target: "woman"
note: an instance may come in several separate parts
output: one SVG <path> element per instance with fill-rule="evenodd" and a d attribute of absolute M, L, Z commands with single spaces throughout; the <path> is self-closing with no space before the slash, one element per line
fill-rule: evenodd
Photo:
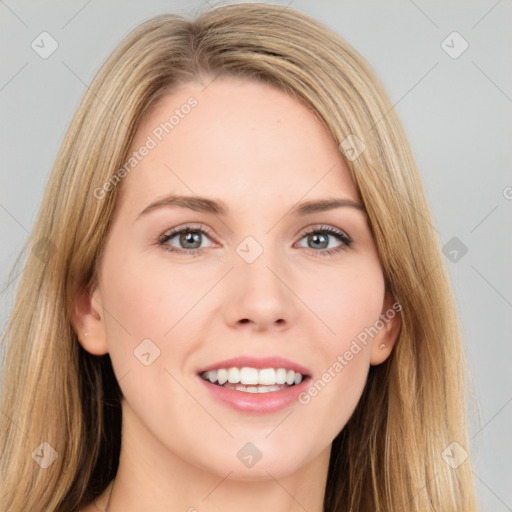
<path fill-rule="evenodd" d="M 421 183 L 406 138 L 386 93 L 364 60 L 344 41 L 316 21 L 291 9 L 262 4 L 239 4 L 207 11 L 192 22 L 170 14 L 145 21 L 122 41 L 101 68 L 79 106 L 58 155 L 29 245 L 26 264 L 5 336 L 5 363 L 2 376 L 1 497 L 4 510 L 57 511 L 205 510 L 412 511 L 471 511 L 476 509 L 464 414 L 464 359 L 455 308 Z"/>

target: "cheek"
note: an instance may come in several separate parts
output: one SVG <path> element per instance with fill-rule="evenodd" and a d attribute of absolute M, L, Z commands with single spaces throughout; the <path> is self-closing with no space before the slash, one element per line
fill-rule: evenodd
<path fill-rule="evenodd" d="M 192 408 L 191 399 L 182 386 L 182 365 L 201 343 L 199 337 L 194 338 L 187 330 L 190 325 L 188 311 L 193 316 L 194 310 L 190 311 L 211 284 L 189 272 L 184 279 L 184 273 L 145 263 L 140 255 L 126 255 L 121 261 L 112 253 L 109 259 L 105 258 L 102 292 L 109 350 L 115 374 L 126 402 L 137 418 L 131 420 L 142 423 L 158 438 L 165 439 L 180 438 L 187 429 L 188 416 L 178 413 Z M 198 423 L 202 411 L 198 410 Z"/>
<path fill-rule="evenodd" d="M 350 341 L 367 328 L 375 323 L 381 312 L 385 289 L 383 275 L 378 261 L 368 258 L 351 264 L 341 265 L 337 268 L 316 269 L 315 279 L 311 279 L 312 272 L 305 273 L 300 292 L 305 304 L 317 316 L 319 329 L 323 325 L 322 345 L 326 352 L 336 352 L 344 349 Z"/>
<path fill-rule="evenodd" d="M 208 301 L 201 301 L 218 279 L 218 275 L 210 271 L 196 272 L 192 267 L 186 268 L 170 265 L 164 257 L 152 262 L 137 253 L 130 254 L 127 247 L 125 251 L 117 251 L 117 255 L 124 253 L 123 259 L 111 252 L 104 265 L 102 292 L 109 350 L 115 372 L 121 386 L 129 380 L 145 384 L 131 391 L 137 395 L 142 394 L 143 389 L 160 389 L 169 378 L 167 371 L 177 376 L 188 371 L 187 361 L 201 346 L 203 338 L 200 326 L 201 315 L 205 316 L 204 304 Z M 124 381 L 125 374 L 130 376 Z"/>
<path fill-rule="evenodd" d="M 323 275 L 319 272 L 314 285 L 309 279 L 302 289 L 302 294 L 311 310 L 317 312 L 320 321 L 316 323 L 316 334 L 311 332 L 312 345 L 310 349 L 312 354 L 317 354 L 317 373 L 309 388 L 299 398 L 299 402 L 309 411 L 308 416 L 318 418 L 310 425 L 314 429 L 321 424 L 324 435 L 328 433 L 333 439 L 351 416 L 362 394 L 370 367 L 371 333 L 381 313 L 385 290 L 384 281 L 380 266 L 377 261 L 368 261 L 364 264 L 341 267 L 334 272 L 330 269 Z"/>
<path fill-rule="evenodd" d="M 129 332 L 132 342 L 144 338 L 154 338 L 165 342 L 170 336 L 166 336 L 194 306 L 211 285 L 210 281 L 202 274 L 184 270 L 179 267 L 166 264 L 163 258 L 163 264 L 153 264 L 137 254 L 126 256 L 121 263 L 116 263 L 113 258 L 105 264 L 104 295 L 106 308 L 113 314 L 107 316 L 108 328 L 118 332 L 120 323 L 124 330 L 124 338 Z"/>

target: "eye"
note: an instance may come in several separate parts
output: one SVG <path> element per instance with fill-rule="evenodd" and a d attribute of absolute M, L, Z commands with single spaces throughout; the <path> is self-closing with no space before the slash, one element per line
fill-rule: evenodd
<path fill-rule="evenodd" d="M 214 246 L 212 244 L 201 246 L 205 238 L 211 241 L 212 237 L 208 229 L 203 226 L 195 226 L 187 225 L 180 228 L 176 228 L 160 236 L 158 243 L 163 249 L 171 252 L 199 256 L 205 248 Z M 311 250 L 318 255 L 327 256 L 333 255 L 350 247 L 352 243 L 352 239 L 343 231 L 331 226 L 318 226 L 313 229 L 304 232 L 300 240 L 305 240 L 307 245 L 299 244 L 299 247 L 304 247 Z"/>
<path fill-rule="evenodd" d="M 161 246 L 166 250 L 173 252 L 199 255 L 205 247 L 201 247 L 204 238 L 210 239 L 210 234 L 206 228 L 187 225 L 182 228 L 178 228 L 164 234 L 159 238 L 158 243 Z M 206 246 L 211 247 L 212 245 Z"/>
<path fill-rule="evenodd" d="M 301 240 L 306 240 L 306 246 L 300 244 L 299 246 L 308 248 L 321 255 L 330 256 L 346 249 L 352 245 L 352 239 L 344 232 L 331 226 L 318 226 L 303 233 Z"/>

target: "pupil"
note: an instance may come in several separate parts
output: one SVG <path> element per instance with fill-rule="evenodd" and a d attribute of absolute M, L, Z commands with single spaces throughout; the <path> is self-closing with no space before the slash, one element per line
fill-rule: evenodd
<path fill-rule="evenodd" d="M 187 232 L 183 233 L 180 238 L 180 242 L 184 245 L 189 244 L 193 244 L 195 243 L 199 245 L 192 247 L 184 247 L 187 248 L 198 248 L 200 245 L 200 233 L 187 231 L 189 232 Z"/>
<path fill-rule="evenodd" d="M 320 245 L 321 247 L 322 248 L 326 248 L 328 244 L 327 236 L 323 234 L 312 234 L 314 235 L 310 235 L 310 239 L 315 242 L 317 249 Z"/>

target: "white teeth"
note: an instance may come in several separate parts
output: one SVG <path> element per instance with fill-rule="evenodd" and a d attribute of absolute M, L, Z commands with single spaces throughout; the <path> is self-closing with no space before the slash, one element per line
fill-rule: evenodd
<path fill-rule="evenodd" d="M 268 369 L 263 369 L 259 370 L 259 378 L 258 383 L 264 385 L 274 385 L 276 382 L 276 371 L 272 368 L 266 368 Z"/>
<path fill-rule="evenodd" d="M 281 389 L 283 389 L 284 386 L 259 386 L 258 389 L 259 393 L 263 393 L 277 391 Z"/>
<path fill-rule="evenodd" d="M 245 385 L 255 385 L 259 384 L 259 371 L 255 368 L 244 367 L 240 369 L 241 383 Z"/>
<path fill-rule="evenodd" d="M 303 379 L 303 375 L 293 370 L 289 370 L 282 368 L 275 369 L 271 368 L 258 369 L 250 367 L 232 368 L 223 368 L 202 372 L 201 376 L 206 380 L 212 383 L 217 383 L 222 386 L 252 393 L 264 393 L 272 391 L 277 391 L 285 387 L 300 384 Z"/>
<path fill-rule="evenodd" d="M 234 368 L 229 368 L 227 373 L 228 375 L 228 382 L 231 383 L 235 384 L 240 382 L 240 371 L 238 368 L 232 367 Z"/>
<path fill-rule="evenodd" d="M 228 373 L 226 369 L 221 369 L 217 370 L 217 378 L 219 385 L 223 385 L 228 379 Z M 210 382 L 215 383 L 215 382 L 216 381 L 211 379 L 210 374 L 208 374 L 208 379 L 209 377 Z"/>
<path fill-rule="evenodd" d="M 276 384 L 285 384 L 286 380 L 286 376 L 287 374 L 286 369 L 282 368 L 279 368 L 276 372 Z"/>

